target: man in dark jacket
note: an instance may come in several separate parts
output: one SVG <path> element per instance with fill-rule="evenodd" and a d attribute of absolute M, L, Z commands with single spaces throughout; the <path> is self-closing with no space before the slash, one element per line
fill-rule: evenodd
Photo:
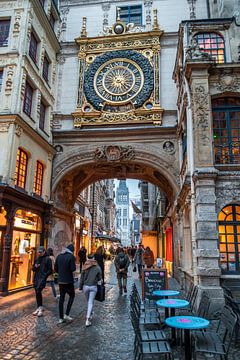
<path fill-rule="evenodd" d="M 69 244 L 57 257 L 55 263 L 55 270 L 58 275 L 58 281 L 60 293 L 59 308 L 59 322 L 60 324 L 64 322 L 64 320 L 69 320 L 69 321 L 73 320 L 69 315 L 74 299 L 75 295 L 74 282 L 74 278 L 73 274 L 76 269 L 76 263 L 75 258 L 73 254 L 74 248 L 73 244 Z M 63 317 L 64 311 L 64 303 L 66 292 L 69 296 L 69 298 L 65 315 Z"/>
<path fill-rule="evenodd" d="M 87 257 L 87 251 L 85 247 L 83 246 L 82 246 L 79 251 L 78 253 L 80 264 L 80 274 L 82 271 L 82 267 L 86 261 Z"/>
<path fill-rule="evenodd" d="M 128 255 L 124 253 L 124 252 L 123 248 L 120 248 L 118 254 L 115 259 L 114 263 L 116 268 L 118 282 L 119 290 L 119 294 L 121 295 L 124 288 L 124 292 L 127 293 L 127 276 L 128 268 L 130 263 Z"/>
<path fill-rule="evenodd" d="M 45 288 L 46 284 L 46 280 L 48 276 L 52 273 L 52 264 L 50 258 L 48 257 L 44 247 L 40 246 L 37 251 L 38 255 L 31 270 L 34 272 L 34 278 L 33 280 L 36 298 L 37 306 L 37 310 L 33 312 L 33 315 L 41 316 L 43 315 L 42 296 L 42 290 Z"/>

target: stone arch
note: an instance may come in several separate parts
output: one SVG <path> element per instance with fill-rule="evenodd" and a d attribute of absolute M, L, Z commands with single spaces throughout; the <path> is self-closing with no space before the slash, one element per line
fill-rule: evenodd
<path fill-rule="evenodd" d="M 98 146 L 90 145 L 83 147 L 75 147 L 66 152 L 58 155 L 54 164 L 53 191 L 54 203 L 61 208 L 61 204 L 65 203 L 65 208 L 70 211 L 78 194 L 86 187 L 92 183 L 103 179 L 118 178 L 133 178 L 150 182 L 162 189 L 167 196 L 170 202 L 173 202 L 179 190 L 179 177 L 177 167 L 178 163 L 175 152 L 170 153 L 164 152 L 163 146 L 152 145 L 147 147 L 139 144 L 134 144 L 134 146 L 124 146 L 117 144 Z"/>

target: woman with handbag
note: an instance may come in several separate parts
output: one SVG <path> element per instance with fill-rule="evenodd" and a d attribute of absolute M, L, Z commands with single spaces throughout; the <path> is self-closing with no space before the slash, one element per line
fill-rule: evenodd
<path fill-rule="evenodd" d="M 102 273 L 100 268 L 97 262 L 94 258 L 94 254 L 89 254 L 87 260 L 83 266 L 81 275 L 79 289 L 83 291 L 87 300 L 88 304 L 87 309 L 86 321 L 85 325 L 88 326 L 86 327 L 91 326 L 91 322 L 93 313 L 93 305 L 95 297 L 96 297 L 98 281 L 99 283 L 102 279 Z"/>

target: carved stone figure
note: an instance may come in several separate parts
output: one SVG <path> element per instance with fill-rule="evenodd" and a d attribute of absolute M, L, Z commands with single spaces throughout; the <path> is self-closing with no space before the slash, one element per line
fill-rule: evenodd
<path fill-rule="evenodd" d="M 202 51 L 196 39 L 193 37 L 191 41 L 191 44 L 186 51 L 186 58 L 189 60 L 199 60 L 203 61 L 205 60 L 212 61 L 213 59 L 209 53 Z"/>

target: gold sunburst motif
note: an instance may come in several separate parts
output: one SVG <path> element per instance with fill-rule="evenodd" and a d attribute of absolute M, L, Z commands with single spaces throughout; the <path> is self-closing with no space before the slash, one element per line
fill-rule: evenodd
<path fill-rule="evenodd" d="M 134 84 L 134 77 L 131 71 L 128 70 L 123 68 L 116 68 L 111 70 L 106 74 L 106 75 L 104 79 L 104 87 L 111 93 L 115 95 L 120 95 L 124 94 L 130 90 Z"/>

